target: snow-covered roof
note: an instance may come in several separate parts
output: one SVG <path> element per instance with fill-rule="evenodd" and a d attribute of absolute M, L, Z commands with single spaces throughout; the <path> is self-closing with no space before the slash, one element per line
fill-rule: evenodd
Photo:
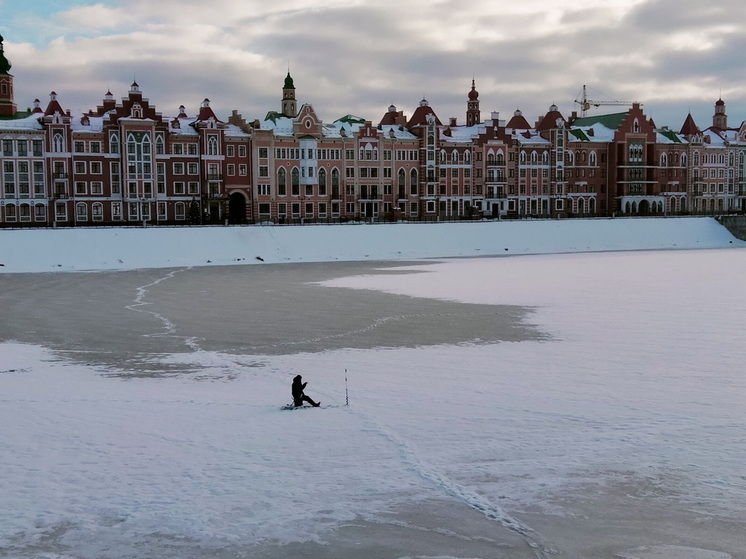
<path fill-rule="evenodd" d="M 457 142 L 472 143 L 473 139 L 479 135 L 479 128 L 484 126 L 480 124 L 472 126 L 463 126 L 449 127 L 441 132 L 441 140 L 451 142 Z"/>
<path fill-rule="evenodd" d="M 615 132 L 615 129 L 610 129 L 599 121 L 592 124 L 583 126 L 571 126 L 570 133 L 573 141 L 590 142 L 605 142 L 609 143 L 613 141 Z"/>
<path fill-rule="evenodd" d="M 23 118 L 13 119 L 0 119 L 0 130 L 17 131 L 22 130 L 37 131 L 42 130 L 43 127 L 39 121 L 39 115 L 31 115 Z"/>
<path fill-rule="evenodd" d="M 656 129 L 656 142 L 660 144 L 684 144 L 688 143 L 684 136 L 672 130 L 668 129 Z"/>

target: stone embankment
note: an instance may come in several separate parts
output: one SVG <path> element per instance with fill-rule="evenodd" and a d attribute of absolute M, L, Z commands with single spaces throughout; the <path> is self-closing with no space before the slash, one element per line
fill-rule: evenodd
<path fill-rule="evenodd" d="M 746 240 L 746 216 L 740 215 L 738 216 L 723 216 L 717 219 L 719 222 L 730 231 L 732 235 L 741 240 Z"/>

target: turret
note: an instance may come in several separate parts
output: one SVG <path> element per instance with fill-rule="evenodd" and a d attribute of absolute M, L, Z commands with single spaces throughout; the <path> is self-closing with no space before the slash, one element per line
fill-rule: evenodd
<path fill-rule="evenodd" d="M 297 117 L 297 109 L 294 83 L 289 71 L 284 81 L 283 90 L 283 97 L 281 105 L 281 112 L 284 116 L 292 118 Z"/>
<path fill-rule="evenodd" d="M 17 112 L 17 107 L 14 102 L 13 83 L 13 77 L 9 72 L 12 66 L 10 62 L 4 56 L 3 38 L 0 34 L 0 116 L 14 116 Z"/>
<path fill-rule="evenodd" d="M 479 94 L 475 88 L 475 82 L 473 78 L 471 89 L 468 95 L 467 109 L 466 114 L 466 126 L 474 126 L 480 123 L 481 119 L 480 109 Z"/>
<path fill-rule="evenodd" d="M 715 104 L 715 112 L 713 116 L 713 128 L 721 130 L 727 130 L 727 115 L 725 111 L 725 102 L 720 98 Z"/>

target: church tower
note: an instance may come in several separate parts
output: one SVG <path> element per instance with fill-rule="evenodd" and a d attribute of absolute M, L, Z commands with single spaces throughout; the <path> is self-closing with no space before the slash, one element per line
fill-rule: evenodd
<path fill-rule="evenodd" d="M 13 77 L 9 72 L 11 64 L 4 56 L 3 38 L 0 34 L 0 117 L 13 117 L 17 112 L 17 107 L 14 102 L 13 83 Z"/>
<path fill-rule="evenodd" d="M 283 96 L 281 108 L 281 112 L 284 116 L 292 118 L 297 117 L 297 110 L 294 83 L 289 71 L 284 81 L 283 92 Z"/>
<path fill-rule="evenodd" d="M 724 130 L 727 129 L 727 116 L 725 112 L 725 102 L 720 98 L 715 105 L 715 113 L 713 116 L 713 128 L 716 128 L 720 130 Z"/>
<path fill-rule="evenodd" d="M 475 88 L 475 82 L 473 79 L 471 89 L 468 95 L 467 109 L 466 114 L 466 126 L 470 127 L 479 124 L 481 121 L 479 95 Z"/>

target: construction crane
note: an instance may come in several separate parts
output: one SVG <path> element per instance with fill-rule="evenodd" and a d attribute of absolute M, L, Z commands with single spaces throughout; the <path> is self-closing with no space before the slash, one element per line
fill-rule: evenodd
<path fill-rule="evenodd" d="M 580 98 L 575 100 L 575 102 L 581 105 L 581 116 L 584 117 L 586 116 L 591 107 L 598 107 L 602 105 L 631 105 L 639 102 L 633 101 L 623 101 L 613 100 L 601 101 L 589 100 L 587 97 L 586 85 L 583 85 L 581 95 L 580 93 Z"/>

